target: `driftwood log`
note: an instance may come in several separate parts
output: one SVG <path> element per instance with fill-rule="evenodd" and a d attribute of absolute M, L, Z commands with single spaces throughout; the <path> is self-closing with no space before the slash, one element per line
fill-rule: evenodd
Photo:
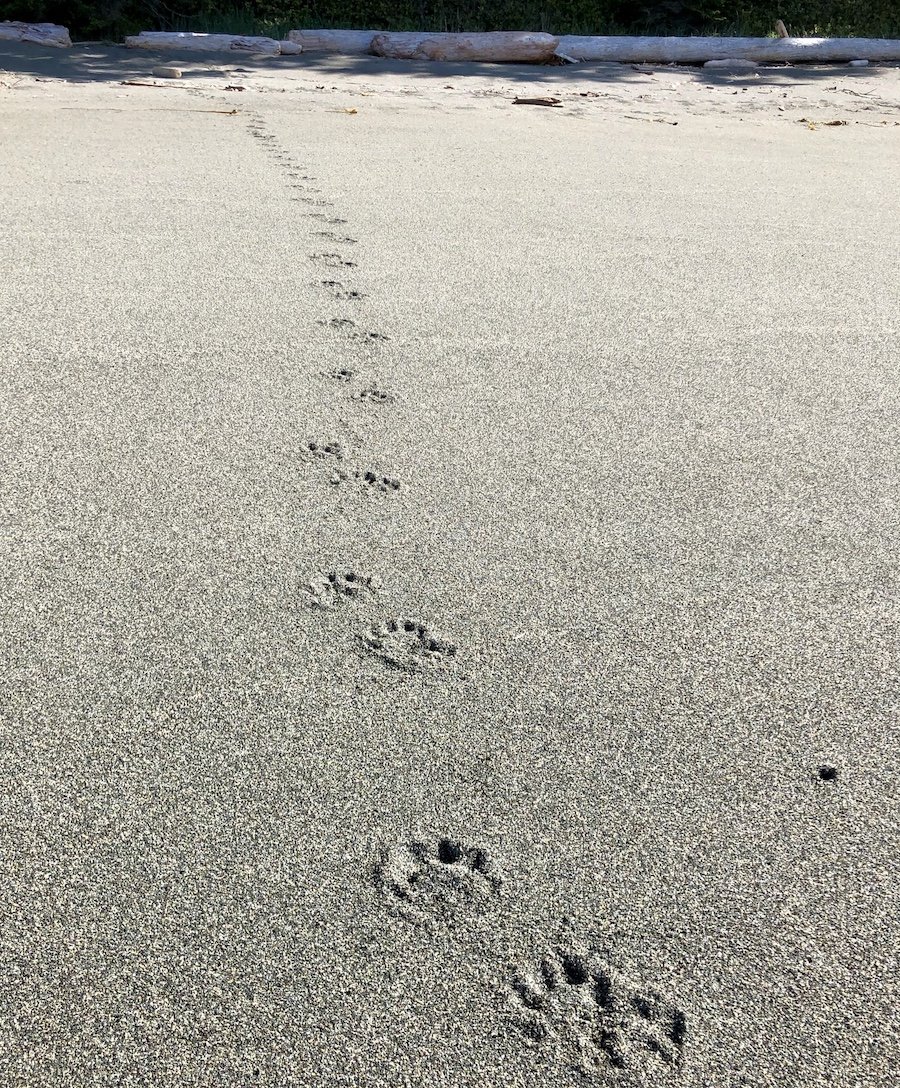
<path fill-rule="evenodd" d="M 0 22 L 0 40 L 8 40 L 64 48 L 72 45 L 69 33 L 65 27 L 50 23 L 30 23 L 14 21 Z"/>
<path fill-rule="evenodd" d="M 170 32 L 141 32 L 139 35 L 125 38 L 125 45 L 129 48 L 141 48 L 157 50 L 174 49 L 201 51 L 221 51 L 273 55 L 280 55 L 279 41 L 265 37 L 250 37 L 220 34 L 209 34 Z"/>
<path fill-rule="evenodd" d="M 673 63 L 700 64 L 717 59 L 744 59 L 766 64 L 779 63 L 824 63 L 845 62 L 855 59 L 894 61 L 900 60 L 900 40 L 849 38 L 740 38 L 718 37 L 639 37 L 617 36 L 595 37 L 564 36 L 559 39 L 558 52 L 577 60 L 628 63 Z"/>
<path fill-rule="evenodd" d="M 391 33 L 377 34 L 372 42 L 371 51 L 374 55 L 396 59 L 443 61 L 462 61 L 496 63 L 545 63 L 551 59 L 559 44 L 559 39 L 544 33 L 493 32 L 466 34 L 431 34 Z"/>
<path fill-rule="evenodd" d="M 301 46 L 304 52 L 332 52 L 351 55 L 370 53 L 373 39 L 379 32 L 375 30 L 291 30 L 288 35 L 288 40 Z"/>

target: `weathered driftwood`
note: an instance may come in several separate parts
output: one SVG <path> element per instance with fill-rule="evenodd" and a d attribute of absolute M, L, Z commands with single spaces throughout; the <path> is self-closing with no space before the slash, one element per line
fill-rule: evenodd
<path fill-rule="evenodd" d="M 821 63 L 846 62 L 855 59 L 894 61 L 900 60 L 900 40 L 851 38 L 740 38 L 718 37 L 639 37 L 617 36 L 595 37 L 564 36 L 559 39 L 558 51 L 579 60 L 607 61 L 625 63 L 677 63 L 698 64 L 715 59 L 742 59 L 765 63 Z"/>
<path fill-rule="evenodd" d="M 343 54 L 369 54 L 372 42 L 378 31 L 374 30 L 324 30 L 291 30 L 288 35 L 288 41 L 301 45 L 304 52 L 333 52 Z"/>
<path fill-rule="evenodd" d="M 278 42 L 281 55 L 299 55 L 304 51 L 302 44 L 286 39 Z"/>
<path fill-rule="evenodd" d="M 542 63 L 550 60 L 559 44 L 559 39 L 544 33 L 493 32 L 469 34 L 432 34 L 388 33 L 375 35 L 370 49 L 375 55 L 396 59 L 409 59 L 439 61 L 466 61 L 496 63 Z"/>
<path fill-rule="evenodd" d="M 65 27 L 50 23 L 30 23 L 15 21 L 0 22 L 0 40 L 9 40 L 64 48 L 72 45 L 69 33 Z"/>
<path fill-rule="evenodd" d="M 250 37 L 221 34 L 209 34 L 170 32 L 141 32 L 139 35 L 125 38 L 125 45 L 130 48 L 143 48 L 156 50 L 175 49 L 199 51 L 220 51 L 276 55 L 280 53 L 279 42 L 271 38 L 263 37 Z"/>

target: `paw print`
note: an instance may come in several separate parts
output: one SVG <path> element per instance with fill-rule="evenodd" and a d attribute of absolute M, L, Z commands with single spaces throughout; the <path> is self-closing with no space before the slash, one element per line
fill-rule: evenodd
<path fill-rule="evenodd" d="M 398 843 L 383 852 L 375 869 L 374 878 L 377 889 L 405 916 L 418 921 L 439 920 L 452 921 L 466 911 L 482 908 L 501 891 L 502 874 L 490 854 L 484 847 L 465 844 L 451 837 L 437 837 L 433 839 L 419 839 Z"/>
<path fill-rule="evenodd" d="M 408 618 L 398 617 L 383 624 L 374 626 L 362 636 L 362 642 L 369 651 L 393 667 L 410 671 L 417 671 L 425 669 L 445 669 L 454 666 L 457 656 L 457 646 L 416 621 Z"/>
<path fill-rule="evenodd" d="M 353 571 L 340 572 L 330 571 L 318 575 L 311 580 L 307 587 L 313 607 L 332 610 L 345 602 L 373 595 L 376 590 L 376 583 L 373 578 Z"/>
<path fill-rule="evenodd" d="M 554 1042 L 584 1074 L 600 1075 L 615 1070 L 660 1074 L 666 1070 L 677 1070 L 683 1063 L 687 1026 L 685 1013 L 657 992 L 638 986 L 610 966 L 594 951 L 558 948 L 543 958 L 537 971 L 517 974 L 510 983 L 511 999 L 525 1034 L 536 1043 Z"/>

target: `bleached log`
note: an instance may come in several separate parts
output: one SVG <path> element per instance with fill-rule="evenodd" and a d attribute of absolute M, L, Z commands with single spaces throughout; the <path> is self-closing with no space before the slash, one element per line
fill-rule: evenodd
<path fill-rule="evenodd" d="M 496 63 L 541 63 L 549 61 L 559 44 L 559 39 L 544 33 L 493 32 L 468 34 L 433 34 L 387 33 L 375 35 L 370 51 L 375 55 L 389 58 L 440 61 L 462 61 Z"/>
<path fill-rule="evenodd" d="M 125 38 L 125 45 L 129 48 L 141 48 L 157 50 L 174 49 L 198 51 L 217 51 L 276 55 L 280 54 L 279 42 L 272 38 L 239 36 L 223 34 L 205 34 L 182 32 L 142 32 L 138 35 Z"/>
<path fill-rule="evenodd" d="M 378 31 L 372 30 L 323 30 L 291 30 L 288 35 L 288 40 L 301 45 L 304 52 L 331 52 L 350 55 L 370 53 L 372 42 Z"/>
<path fill-rule="evenodd" d="M 30 23 L 15 21 L 0 22 L 0 40 L 8 40 L 64 48 L 72 45 L 68 30 L 62 26 L 50 23 Z"/>
<path fill-rule="evenodd" d="M 900 61 L 900 40 L 851 38 L 758 38 L 692 37 L 564 36 L 559 39 L 558 50 L 579 60 L 602 61 L 625 63 L 673 63 L 700 64 L 713 59 L 744 59 L 766 64 L 779 63 L 824 63 L 845 62 L 855 59 Z"/>
<path fill-rule="evenodd" d="M 303 46 L 299 43 L 287 39 L 279 41 L 280 54 L 284 55 L 300 55 L 304 51 Z"/>

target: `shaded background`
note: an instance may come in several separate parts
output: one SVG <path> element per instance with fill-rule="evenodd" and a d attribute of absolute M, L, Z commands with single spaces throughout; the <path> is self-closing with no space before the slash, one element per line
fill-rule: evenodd
<path fill-rule="evenodd" d="M 775 19 L 782 18 L 792 35 L 893 36 L 900 34 L 900 3 L 896 0 L 745 0 L 741 3 L 724 3 L 719 0 L 315 0 L 306 4 L 291 0 L 251 0 L 236 5 L 217 0 L 70 0 L 0 0 L 0 18 L 58 22 L 68 27 L 75 38 L 113 38 L 146 29 L 190 30 L 283 35 L 289 28 L 328 27 L 423 30 L 541 30 L 557 33 L 711 33 L 764 35 L 773 33 Z"/>

